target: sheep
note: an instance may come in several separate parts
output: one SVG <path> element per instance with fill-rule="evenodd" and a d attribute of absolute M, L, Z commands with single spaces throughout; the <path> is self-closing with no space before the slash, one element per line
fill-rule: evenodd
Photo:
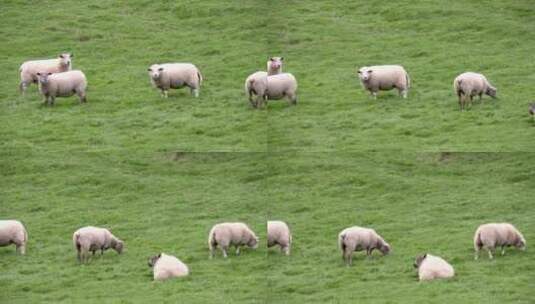
<path fill-rule="evenodd" d="M 290 104 L 297 105 L 297 82 L 295 77 L 290 73 L 283 73 L 274 75 L 267 76 L 267 85 L 265 88 L 264 98 L 260 99 L 257 105 L 259 107 L 268 100 L 278 100 L 287 97 Z"/>
<path fill-rule="evenodd" d="M 199 92 L 203 79 L 201 72 L 193 63 L 166 63 L 164 64 L 153 64 L 148 69 L 149 75 L 151 82 L 156 88 L 160 89 L 163 97 L 168 98 L 168 89 L 178 89 L 186 86 L 190 88 L 191 94 L 195 97 L 199 97 Z"/>
<path fill-rule="evenodd" d="M 416 257 L 415 261 L 413 266 L 418 269 L 418 275 L 420 281 L 429 281 L 434 279 L 451 278 L 454 276 L 454 270 L 452 266 L 443 259 L 437 256 L 426 253 L 426 254 Z"/>
<path fill-rule="evenodd" d="M 148 263 L 149 267 L 153 268 L 153 276 L 155 281 L 161 281 L 176 277 L 184 277 L 189 275 L 189 270 L 186 264 L 185 264 L 174 256 L 165 254 L 166 253 L 161 253 L 157 255 L 150 257 Z"/>
<path fill-rule="evenodd" d="M 523 236 L 512 224 L 506 223 L 487 223 L 479 226 L 475 233 L 474 238 L 475 260 L 479 259 L 479 251 L 484 247 L 487 249 L 490 260 L 493 258 L 493 253 L 496 247 L 500 246 L 502 250 L 501 254 L 505 255 L 505 247 L 514 246 L 524 251 L 526 246 L 526 241 Z"/>
<path fill-rule="evenodd" d="M 54 105 L 55 99 L 57 97 L 68 97 L 76 94 L 79 98 L 81 103 L 87 102 L 86 94 L 87 84 L 86 78 L 83 72 L 79 70 L 74 70 L 60 73 L 40 72 L 37 73 L 39 80 L 39 89 L 44 98 L 44 105 Z"/>
<path fill-rule="evenodd" d="M 20 75 L 20 81 L 19 88 L 21 93 L 24 94 L 28 86 L 32 83 L 38 83 L 38 72 L 53 73 L 58 73 L 63 72 L 70 71 L 72 67 L 72 58 L 74 57 L 72 53 L 62 53 L 55 59 L 39 60 L 27 61 L 22 64 L 19 69 Z"/>
<path fill-rule="evenodd" d="M 102 256 L 104 251 L 112 247 L 118 254 L 122 253 L 124 246 L 123 242 L 112 234 L 108 229 L 90 226 L 87 226 L 79 229 L 73 233 L 73 244 L 77 252 L 77 258 L 80 263 L 87 262 L 89 259 L 89 250 L 94 255 L 97 250 L 100 250 Z"/>
<path fill-rule="evenodd" d="M 247 77 L 245 83 L 245 91 L 250 103 L 254 107 L 261 103 L 261 99 L 265 98 L 264 97 L 267 84 L 267 76 L 275 75 L 282 73 L 283 57 L 270 57 L 266 63 L 267 67 L 267 72 L 259 71 L 252 74 Z"/>
<path fill-rule="evenodd" d="M 374 230 L 369 228 L 365 228 L 354 226 L 343 230 L 339 233 L 338 238 L 339 247 L 342 252 L 342 257 L 347 266 L 352 265 L 352 256 L 354 251 L 359 251 L 366 250 L 367 257 L 370 257 L 374 249 L 378 249 L 383 255 L 387 255 L 391 250 L 391 246 Z"/>
<path fill-rule="evenodd" d="M 389 90 L 396 88 L 401 96 L 405 99 L 407 97 L 410 86 L 410 79 L 409 75 L 403 67 L 399 65 L 380 65 L 376 66 L 362 67 L 357 69 L 357 75 L 359 78 L 364 89 L 369 91 L 375 100 L 376 99 L 378 90 Z"/>
<path fill-rule="evenodd" d="M 531 116 L 533 121 L 535 121 L 535 103 L 531 103 L 529 107 L 529 113 Z"/>
<path fill-rule="evenodd" d="M 230 246 L 234 245 L 236 248 L 236 255 L 240 255 L 240 246 L 245 245 L 251 248 L 256 249 L 258 245 L 259 238 L 255 234 L 246 224 L 238 222 L 234 223 L 227 223 L 215 224 L 209 232 L 208 245 L 210 252 L 210 258 L 214 258 L 216 246 L 219 246 L 225 258 L 227 258 L 227 251 Z"/>
<path fill-rule="evenodd" d="M 286 255 L 290 255 L 290 249 L 292 241 L 292 236 L 290 230 L 288 226 L 285 222 L 281 221 L 267 221 L 267 247 L 269 248 L 278 245 L 280 246 L 282 253 L 283 251 Z"/>
<path fill-rule="evenodd" d="M 497 89 L 491 85 L 485 76 L 481 74 L 472 72 L 466 72 L 457 76 L 454 80 L 453 85 L 455 94 L 458 96 L 458 100 L 461 112 L 464 108 L 466 103 L 472 104 L 472 100 L 474 96 L 479 95 L 479 100 L 482 100 L 482 95 L 485 94 L 495 99 L 497 94 Z"/>
<path fill-rule="evenodd" d="M 28 235 L 26 230 L 24 226 L 20 221 L 14 220 L 0 220 L 0 247 L 4 246 L 8 246 L 14 243 L 16 247 L 16 251 L 22 255 L 26 254 L 26 246 L 28 239 Z"/>

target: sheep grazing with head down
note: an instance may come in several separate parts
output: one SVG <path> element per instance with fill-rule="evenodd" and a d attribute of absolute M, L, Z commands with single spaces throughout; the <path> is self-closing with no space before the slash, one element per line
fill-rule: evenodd
<path fill-rule="evenodd" d="M 189 275 L 189 270 L 186 264 L 185 264 L 177 258 L 171 255 L 163 253 L 158 254 L 158 255 L 150 257 L 148 263 L 149 267 L 153 267 L 153 276 L 155 281 L 157 280 L 161 281 L 177 277 L 183 277 Z"/>
<path fill-rule="evenodd" d="M 347 228 L 339 233 L 338 238 L 339 247 L 341 250 L 343 259 L 347 265 L 352 265 L 352 256 L 354 251 L 359 251 L 366 250 L 367 256 L 371 256 L 374 249 L 378 249 L 383 255 L 387 255 L 391 250 L 390 245 L 373 229 L 355 226 L 353 227 Z"/>
<path fill-rule="evenodd" d="M 490 83 L 484 75 L 478 73 L 470 72 L 466 72 L 457 76 L 454 80 L 453 85 L 455 93 L 458 97 L 458 100 L 461 111 L 465 109 L 467 103 L 471 105 L 473 97 L 477 95 L 479 96 L 479 100 L 482 100 L 482 95 L 485 94 L 495 99 L 497 94 L 497 89 L 493 86 Z"/>
<path fill-rule="evenodd" d="M 26 230 L 24 226 L 20 221 L 14 220 L 0 220 L 0 246 L 8 246 L 14 243 L 16 247 L 16 251 L 23 255 L 25 254 L 26 250 L 26 246 L 28 239 L 28 235 Z"/>
<path fill-rule="evenodd" d="M 156 88 L 160 89 L 163 97 L 167 98 L 169 89 L 179 89 L 185 87 L 189 87 L 192 95 L 195 97 L 199 97 L 199 92 L 203 79 L 201 72 L 194 64 L 188 63 L 166 63 L 164 64 L 154 64 L 149 67 L 148 71 L 151 82 Z"/>
<path fill-rule="evenodd" d="M 495 252 L 496 247 L 501 247 L 502 251 L 501 254 L 505 255 L 505 247 L 514 246 L 524 251 L 526 246 L 526 241 L 523 236 L 512 224 L 506 223 L 487 223 L 479 226 L 475 233 L 474 238 L 475 259 L 479 259 L 479 252 L 482 248 L 486 248 L 490 259 L 493 259 L 493 252 Z"/>
<path fill-rule="evenodd" d="M 108 229 L 90 226 L 81 228 L 74 232 L 73 237 L 73 244 L 77 252 L 77 256 L 80 263 L 89 261 L 89 251 L 94 255 L 96 251 L 100 250 L 102 256 L 104 251 L 110 248 L 114 249 L 118 254 L 122 253 L 124 246 L 123 242 L 112 234 Z"/>
<path fill-rule="evenodd" d="M 213 226 L 209 233 L 208 244 L 211 259 L 215 254 L 215 249 L 219 246 L 225 258 L 227 258 L 227 251 L 231 245 L 236 247 L 236 255 L 239 255 L 240 251 L 240 246 L 247 246 L 254 249 L 258 248 L 258 238 L 252 230 L 244 223 L 237 222 L 235 223 L 221 223 Z"/>
<path fill-rule="evenodd" d="M 428 281 L 438 279 L 450 278 L 454 276 L 454 270 L 452 266 L 443 259 L 437 256 L 435 256 L 426 253 L 426 254 L 417 257 L 415 261 L 413 266 L 418 269 L 418 275 L 420 281 Z"/>
<path fill-rule="evenodd" d="M 282 253 L 283 251 L 286 255 L 290 255 L 290 249 L 292 241 L 292 236 L 290 230 L 288 226 L 285 222 L 281 221 L 267 221 L 267 244 L 268 248 L 278 245 L 280 246 Z"/>
<path fill-rule="evenodd" d="M 59 73 L 63 72 L 70 71 L 72 67 L 72 63 L 73 53 L 62 53 L 57 58 L 53 59 L 39 60 L 27 61 L 22 64 L 19 69 L 20 75 L 21 80 L 19 86 L 21 92 L 24 93 L 29 85 L 32 83 L 38 83 L 38 72 L 45 73 Z"/>
<path fill-rule="evenodd" d="M 408 91 L 410 87 L 410 78 L 404 67 L 397 65 L 380 65 L 376 66 L 361 67 L 357 70 L 357 74 L 364 89 L 368 90 L 375 100 L 379 90 L 390 90 L 396 88 L 403 98 L 407 98 Z"/>
<path fill-rule="evenodd" d="M 248 97 L 249 101 L 253 107 L 257 107 L 258 104 L 261 104 L 264 98 L 267 87 L 267 76 L 276 75 L 282 73 L 283 57 L 270 57 L 266 63 L 267 67 L 267 72 L 261 71 L 256 72 L 248 76 L 245 81 L 245 92 Z"/>

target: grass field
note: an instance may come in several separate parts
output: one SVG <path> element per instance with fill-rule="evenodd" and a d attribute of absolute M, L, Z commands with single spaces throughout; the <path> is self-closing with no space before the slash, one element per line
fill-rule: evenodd
<path fill-rule="evenodd" d="M 527 115 L 527 104 L 533 99 L 535 15 L 531 1 L 296 1 L 27 1 L 5 0 L 0 5 L 0 67 L 4 71 L 0 79 L 0 218 L 19 218 L 28 228 L 30 239 L 27 256 L 15 256 L 13 247 L 0 247 L 0 303 L 160 303 L 531 303 L 533 298 L 534 253 L 530 245 L 535 237 L 533 190 L 535 183 L 535 125 Z M 89 82 L 88 103 L 80 106 L 75 98 L 57 99 L 55 107 L 45 107 L 34 85 L 24 98 L 18 91 L 18 68 L 24 60 L 52 57 L 65 50 L 74 52 L 74 68 L 84 70 Z M 290 258 L 270 249 L 246 250 L 238 257 L 208 259 L 207 234 L 213 224 L 223 221 L 245 221 L 256 231 L 264 245 L 266 219 L 287 220 L 295 238 Z M 267 56 L 285 56 L 285 70 L 294 74 L 299 81 L 298 104 L 294 108 L 276 100 L 263 110 L 251 110 L 243 91 L 244 78 L 254 71 L 264 69 Z M 528 251 L 509 250 L 504 258 L 473 260 L 472 237 L 478 224 L 494 221 L 512 221 L 526 236 Z M 190 60 L 202 70 L 205 80 L 199 99 L 192 98 L 187 90 L 172 91 L 166 101 L 150 85 L 146 69 L 151 63 Z M 336 241 L 338 231 L 352 225 L 372 226 L 394 247 L 391 256 L 367 259 L 357 253 L 353 267 L 344 267 Z M 406 101 L 393 92 L 383 92 L 373 101 L 355 79 L 356 66 L 401 63 L 411 75 L 413 87 Z M 70 240 L 73 232 L 85 224 L 108 227 L 127 244 L 124 256 L 111 251 L 80 267 Z M 498 89 L 498 100 L 475 103 L 469 111 L 460 112 L 451 87 L 454 76 L 466 70 L 483 72 Z M 426 251 L 441 256 L 452 263 L 458 276 L 452 280 L 419 285 L 412 263 L 415 256 Z M 154 284 L 146 258 L 161 251 L 175 255 L 191 267 L 191 277 Z"/>

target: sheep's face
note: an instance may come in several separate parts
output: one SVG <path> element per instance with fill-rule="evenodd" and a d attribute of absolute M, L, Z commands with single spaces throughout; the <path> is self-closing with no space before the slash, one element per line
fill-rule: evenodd
<path fill-rule="evenodd" d="M 380 249 L 380 251 L 381 251 L 383 255 L 387 255 L 389 254 L 391 250 L 391 246 L 389 244 L 385 243 Z"/>
<path fill-rule="evenodd" d="M 148 266 L 150 267 L 154 267 L 154 266 L 159 259 L 160 259 L 161 255 L 161 252 L 160 254 L 150 257 L 149 256 L 148 262 Z"/>
<path fill-rule="evenodd" d="M 416 257 L 414 264 L 413 263 L 414 268 L 419 268 L 420 266 L 427 256 L 427 254 L 426 254 Z"/>
<path fill-rule="evenodd" d="M 58 56 L 58 57 L 60 61 L 61 65 L 63 65 L 69 67 L 71 66 L 71 59 L 73 56 L 72 54 L 68 53 L 63 53 Z"/>
<path fill-rule="evenodd" d="M 46 85 L 48 83 L 48 79 L 51 74 L 52 76 L 52 73 L 44 72 L 38 72 L 36 75 L 38 76 L 38 80 L 40 84 Z"/>
<path fill-rule="evenodd" d="M 120 254 L 123 252 L 124 247 L 124 243 L 121 241 L 117 241 L 117 243 L 116 243 L 114 248 L 117 253 Z"/>
<path fill-rule="evenodd" d="M 256 249 L 258 248 L 259 238 L 255 236 L 253 238 L 252 236 L 247 245 L 251 248 Z"/>
<path fill-rule="evenodd" d="M 515 247 L 521 250 L 525 250 L 526 248 L 526 243 L 524 239 L 519 239 L 515 245 Z"/>
<path fill-rule="evenodd" d="M 271 57 L 269 60 L 269 67 L 273 70 L 279 70 L 282 66 L 283 57 Z"/>
<path fill-rule="evenodd" d="M 363 81 L 367 81 L 371 78 L 372 72 L 372 70 L 368 68 L 364 67 L 362 68 L 360 68 L 357 72 L 359 78 Z"/>
<path fill-rule="evenodd" d="M 158 80 L 161 76 L 164 69 L 163 67 L 156 65 L 152 65 L 149 69 L 148 67 L 149 76 L 154 80 Z"/>
<path fill-rule="evenodd" d="M 486 93 L 487 95 L 493 97 L 491 98 L 496 98 L 497 94 L 497 89 L 493 87 L 488 87 Z"/>

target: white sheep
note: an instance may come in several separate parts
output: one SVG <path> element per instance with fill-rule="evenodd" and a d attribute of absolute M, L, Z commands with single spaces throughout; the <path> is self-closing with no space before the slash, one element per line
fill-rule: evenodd
<path fill-rule="evenodd" d="M 288 255 L 290 254 L 290 249 L 292 241 L 292 236 L 290 230 L 288 226 L 285 222 L 281 221 L 267 221 L 267 244 L 268 248 L 272 247 L 276 245 L 280 245 L 281 251 Z"/>
<path fill-rule="evenodd" d="M 475 233 L 474 237 L 475 259 L 479 259 L 479 252 L 482 248 L 486 248 L 490 259 L 493 259 L 493 253 L 497 247 L 501 247 L 502 251 L 501 254 L 505 255 L 505 247 L 514 246 L 524 251 L 526 246 L 526 241 L 523 236 L 512 224 L 506 223 L 487 223 L 479 226 Z"/>
<path fill-rule="evenodd" d="M 267 86 L 265 90 L 265 95 L 262 101 L 265 102 L 268 100 L 278 100 L 286 97 L 291 104 L 295 105 L 297 102 L 297 81 L 295 77 L 290 73 L 283 73 L 274 75 L 267 76 Z M 262 105 L 261 103 L 256 106 L 261 107 Z"/>
<path fill-rule="evenodd" d="M 165 254 L 166 253 L 161 253 L 157 255 L 149 258 L 148 266 L 153 268 L 153 276 L 155 281 L 157 280 L 161 281 L 176 277 L 184 277 L 190 274 L 187 265 L 174 256 Z"/>
<path fill-rule="evenodd" d="M 344 229 L 338 234 L 338 243 L 341 250 L 343 259 L 347 265 L 352 265 L 352 256 L 354 251 L 359 251 L 366 250 L 367 257 L 371 256 L 374 249 L 378 249 L 383 255 L 387 255 L 391 250 L 390 246 L 375 230 L 368 228 L 364 228 L 355 226 Z"/>
<path fill-rule="evenodd" d="M 68 97 L 76 94 L 79 98 L 81 103 L 85 103 L 87 100 L 86 96 L 87 80 L 83 72 L 78 70 L 69 71 L 60 73 L 38 72 L 37 74 L 39 78 L 39 89 L 41 93 L 45 98 L 44 103 L 46 105 L 54 105 L 55 99 L 57 97 Z"/>
<path fill-rule="evenodd" d="M 376 66 L 362 67 L 356 71 L 363 87 L 371 93 L 375 100 L 379 90 L 390 90 L 396 88 L 403 98 L 407 98 L 408 91 L 410 87 L 410 78 L 404 67 L 397 65 L 380 65 Z"/>
<path fill-rule="evenodd" d="M 157 88 L 161 90 L 161 94 L 166 98 L 168 97 L 168 89 L 178 89 L 189 86 L 191 94 L 195 97 L 199 97 L 199 92 L 203 79 L 201 72 L 193 63 L 166 63 L 164 64 L 153 64 L 148 68 L 149 76 L 153 85 Z"/>
<path fill-rule="evenodd" d="M 426 254 L 417 257 L 413 266 L 418 269 L 418 275 L 420 281 L 427 281 L 435 279 L 439 279 L 450 278 L 454 276 L 454 270 L 452 266 L 443 259 L 437 256 L 434 256 L 430 254 Z"/>
<path fill-rule="evenodd" d="M 477 95 L 479 96 L 479 100 L 482 100 L 482 95 L 485 94 L 492 97 L 492 98 L 496 98 L 497 90 L 496 88 L 492 86 L 485 76 L 481 74 L 472 72 L 466 72 L 457 76 L 454 80 L 453 85 L 455 93 L 458 97 L 458 100 L 461 111 L 465 109 L 465 104 L 468 103 L 471 105 L 473 97 Z"/>
<path fill-rule="evenodd" d="M 22 64 L 19 69 L 20 75 L 21 80 L 19 86 L 21 92 L 24 93 L 29 85 L 32 83 L 37 83 L 38 79 L 37 72 L 46 73 L 56 73 L 65 72 L 71 70 L 72 66 L 72 62 L 73 54 L 67 53 L 62 53 L 55 59 L 37 60 L 27 61 Z"/>
<path fill-rule="evenodd" d="M 87 226 L 79 229 L 73 233 L 73 244 L 77 252 L 78 261 L 82 263 L 89 260 L 89 252 L 91 251 L 93 256 L 97 250 L 100 250 L 102 256 L 104 251 L 110 248 L 114 249 L 118 254 L 122 253 L 124 246 L 123 242 L 112 234 L 108 229 L 90 226 Z"/>
<path fill-rule="evenodd" d="M 15 244 L 17 252 L 24 255 L 26 251 L 26 246 L 28 239 L 28 235 L 26 230 L 24 226 L 20 221 L 14 220 L 0 220 L 0 246 L 8 246 L 12 244 Z"/>
<path fill-rule="evenodd" d="M 266 63 L 267 68 L 267 72 L 262 71 L 258 71 L 248 76 L 245 81 L 245 92 L 248 97 L 249 101 L 253 107 L 257 107 L 257 105 L 262 103 L 263 98 L 265 97 L 265 93 L 267 86 L 267 76 L 274 75 L 282 73 L 283 57 L 270 57 Z"/>
<path fill-rule="evenodd" d="M 222 223 L 214 225 L 210 231 L 208 241 L 208 245 L 210 252 L 210 258 L 214 257 L 216 247 L 219 246 L 225 258 L 227 258 L 227 251 L 230 246 L 236 246 L 236 255 L 239 255 L 240 251 L 240 247 L 245 245 L 251 248 L 256 249 L 258 246 L 259 239 L 251 229 L 246 224 L 239 222 L 235 223 Z"/>

